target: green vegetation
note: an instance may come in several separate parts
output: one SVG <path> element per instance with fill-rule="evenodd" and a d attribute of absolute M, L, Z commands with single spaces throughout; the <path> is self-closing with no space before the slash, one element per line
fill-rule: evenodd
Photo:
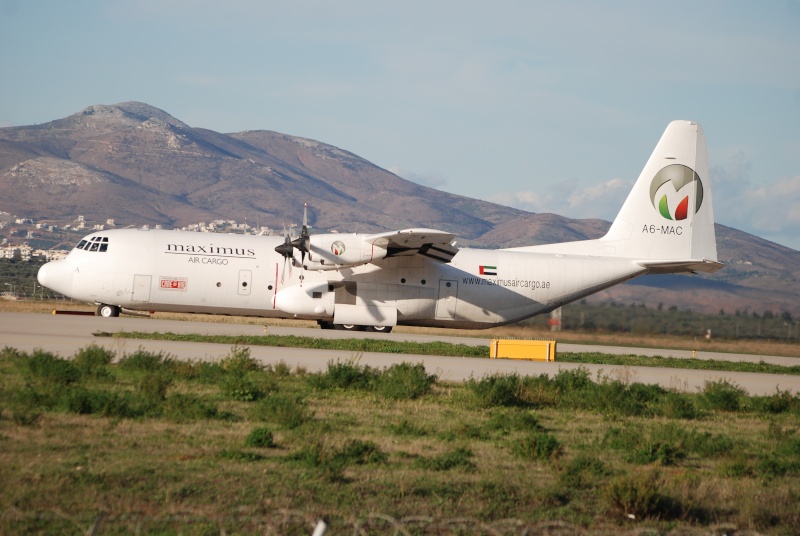
<path fill-rule="evenodd" d="M 654 356 L 619 355 L 585 352 L 572 353 L 568 352 L 559 352 L 556 360 L 564 362 L 632 366 L 643 366 L 739 372 L 748 372 L 778 374 L 789 374 L 796 375 L 800 374 L 800 365 L 790 366 L 775 365 L 763 362 L 735 362 L 710 359 L 678 358 Z"/>
<path fill-rule="evenodd" d="M 34 297 L 37 299 L 42 299 L 63 298 L 61 295 L 38 285 L 37 274 L 40 267 L 46 262 L 44 258 L 33 258 L 29 261 L 24 261 L 20 259 L 0 259 L 0 292 L 10 292 L 16 296 L 29 297 Z"/>
<path fill-rule="evenodd" d="M 204 342 L 239 345 L 290 347 L 342 350 L 357 352 L 377 352 L 401 354 L 489 358 L 489 350 L 487 346 L 478 346 L 440 342 L 424 343 L 407 342 L 384 339 L 331 339 L 308 337 L 270 335 L 264 336 L 238 336 L 132 332 L 95 332 L 96 337 Z M 783 366 L 761 362 L 757 363 L 687 358 L 675 358 L 655 356 L 614 355 L 586 352 L 558 352 L 557 360 L 562 362 L 632 366 L 667 367 L 671 368 L 709 370 L 733 372 L 750 372 L 800 375 L 800 366 Z M 336 374 L 348 375 L 348 370 L 342 370 Z"/>
<path fill-rule="evenodd" d="M 702 337 L 710 330 L 713 337 L 728 339 L 755 339 L 800 340 L 800 325 L 789 311 L 781 311 L 721 310 L 716 314 L 705 314 L 662 304 L 632 304 L 628 305 L 611 302 L 598 305 L 589 305 L 585 299 L 562 307 L 562 329 L 570 331 L 631 333 L 640 335 L 661 334 Z M 548 314 L 518 323 L 522 325 L 547 329 Z"/>
<path fill-rule="evenodd" d="M 650 528 L 659 533 L 724 526 L 773 534 L 792 534 L 800 524 L 800 397 L 781 390 L 770 396 L 751 396 L 729 381 L 709 382 L 701 392 L 686 393 L 589 374 L 585 369 L 559 372 L 556 376 L 493 375 L 458 384 L 442 382 L 417 365 L 405 363 L 379 370 L 349 362 L 330 362 L 325 372 L 311 373 L 282 364 L 262 367 L 243 346 L 234 346 L 226 358 L 216 362 L 180 361 L 169 355 L 138 350 L 113 363 L 110 351 L 90 345 L 67 360 L 43 351 L 0 350 L 0 481 L 0 533 L 80 534 L 165 533 L 309 534 L 317 517 L 327 516 L 332 533 L 380 534 L 400 526 L 408 534 L 505 533 L 511 519 L 517 532 L 535 532 L 548 520 L 559 520 L 566 528 L 612 531 Z M 447 523 L 468 519 L 470 524 L 457 528 Z"/>
<path fill-rule="evenodd" d="M 183 334 L 151 332 L 122 332 L 113 333 L 105 332 L 95 332 L 94 336 L 103 337 L 200 342 L 239 345 L 289 347 L 335 350 L 345 350 L 355 352 L 376 352 L 400 354 L 476 357 L 488 357 L 488 348 L 484 346 L 477 346 L 439 342 L 418 343 L 412 342 L 400 342 L 388 339 L 357 338 L 349 339 L 333 339 L 287 335 L 242 336 Z"/>

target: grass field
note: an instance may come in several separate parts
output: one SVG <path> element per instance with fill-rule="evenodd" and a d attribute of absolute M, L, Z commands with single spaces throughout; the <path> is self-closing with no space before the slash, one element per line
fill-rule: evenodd
<path fill-rule="evenodd" d="M 402 364 L 378 371 L 350 362 L 330 363 L 325 373 L 312 374 L 280 364 L 262 369 L 245 348 L 233 347 L 229 356 L 218 363 L 177 361 L 166 355 L 138 351 L 111 365 L 112 353 L 90 346 L 67 359 L 40 352 L 28 354 L 7 348 L 0 352 L 0 509 L 2 534 L 311 534 L 317 518 L 326 517 L 332 534 L 602 534 L 733 533 L 796 534 L 800 521 L 800 398 L 784 393 L 754 398 L 727 382 L 708 383 L 702 392 L 690 394 L 608 378 L 590 378 L 586 371 L 563 371 L 555 377 L 490 376 L 460 384 L 439 381 L 418 365 Z"/>

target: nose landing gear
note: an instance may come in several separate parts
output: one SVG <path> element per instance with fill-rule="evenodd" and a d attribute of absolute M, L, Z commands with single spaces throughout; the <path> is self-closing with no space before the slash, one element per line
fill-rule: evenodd
<path fill-rule="evenodd" d="M 104 304 L 100 304 L 97 309 L 96 314 L 97 316 L 106 317 L 104 318 L 118 317 L 120 313 L 120 307 L 113 305 Z"/>

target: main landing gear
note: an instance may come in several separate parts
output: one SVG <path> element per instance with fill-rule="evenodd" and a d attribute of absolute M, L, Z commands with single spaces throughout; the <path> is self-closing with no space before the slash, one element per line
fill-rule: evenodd
<path fill-rule="evenodd" d="M 379 333 L 390 333 L 392 330 L 392 326 L 367 326 L 348 324 L 334 324 L 330 322 L 319 321 L 319 325 L 321 329 L 332 329 L 346 331 L 363 331 Z"/>
<path fill-rule="evenodd" d="M 109 318 L 114 317 L 118 317 L 121 311 L 120 307 L 112 305 L 104 304 L 100 304 L 97 309 L 96 314 L 98 316 Z"/>

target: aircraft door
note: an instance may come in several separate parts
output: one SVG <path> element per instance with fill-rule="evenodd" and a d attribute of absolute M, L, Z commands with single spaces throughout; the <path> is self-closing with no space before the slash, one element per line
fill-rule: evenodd
<path fill-rule="evenodd" d="M 134 276 L 132 300 L 138 302 L 150 302 L 151 286 L 152 275 L 147 275 L 135 274 Z"/>
<path fill-rule="evenodd" d="M 252 278 L 252 272 L 249 270 L 240 270 L 239 275 L 238 294 L 243 296 L 250 295 L 251 290 Z"/>
<path fill-rule="evenodd" d="M 440 280 L 439 285 L 439 297 L 436 305 L 435 316 L 436 319 L 446 319 L 451 320 L 455 318 L 457 303 L 458 285 L 457 280 Z"/>

